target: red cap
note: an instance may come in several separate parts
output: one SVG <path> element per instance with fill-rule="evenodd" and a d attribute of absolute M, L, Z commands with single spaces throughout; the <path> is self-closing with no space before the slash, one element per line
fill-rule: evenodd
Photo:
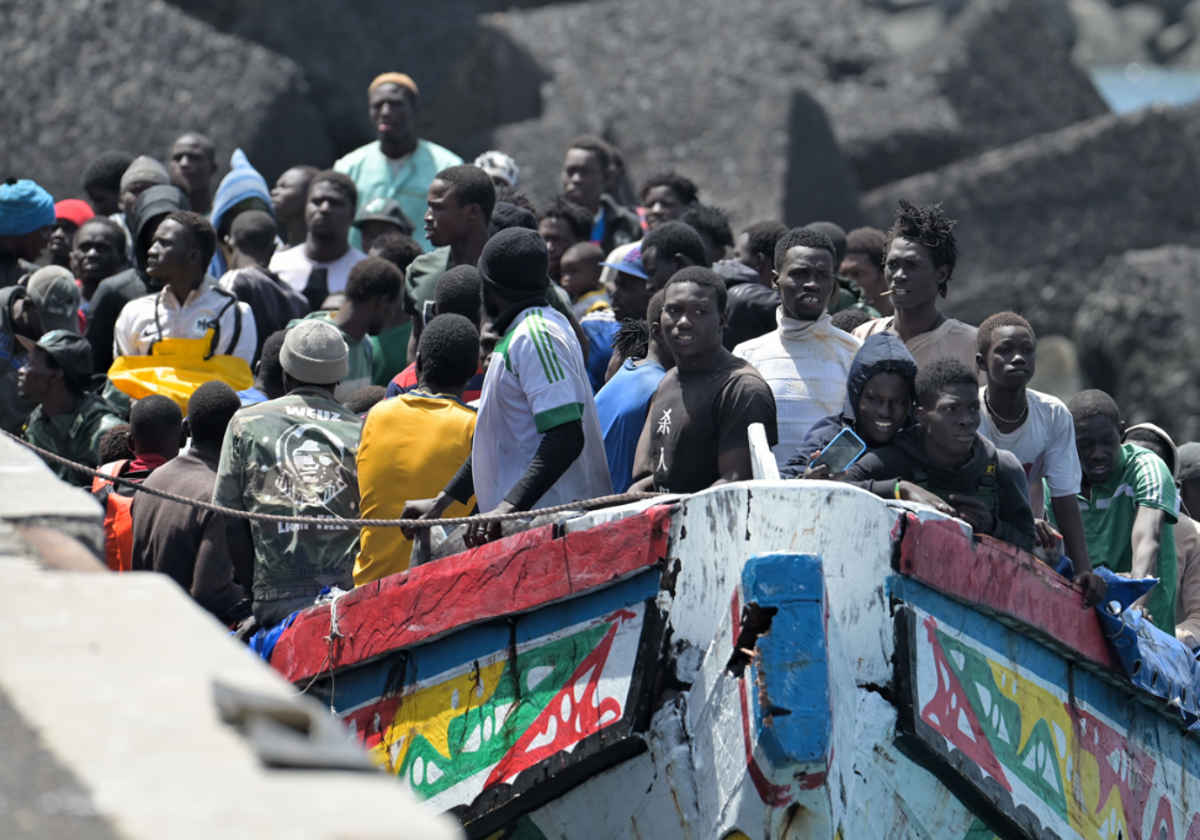
<path fill-rule="evenodd" d="M 65 219 L 72 222 L 78 227 L 95 216 L 93 209 L 87 202 L 79 199 L 66 199 L 55 204 L 56 219 Z"/>

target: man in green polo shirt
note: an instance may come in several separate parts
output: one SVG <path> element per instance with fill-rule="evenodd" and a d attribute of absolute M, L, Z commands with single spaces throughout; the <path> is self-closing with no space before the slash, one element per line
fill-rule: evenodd
<path fill-rule="evenodd" d="M 1091 390 L 1080 393 L 1067 404 L 1074 421 L 1075 437 L 1083 477 L 1079 501 L 1091 563 L 1134 578 L 1157 577 L 1160 583 L 1134 605 L 1146 609 L 1157 627 L 1174 637 L 1177 573 L 1174 529 L 1166 526 L 1177 522 L 1177 492 L 1170 470 L 1156 454 L 1133 444 L 1121 444 L 1125 426 L 1113 398 L 1101 391 Z"/>

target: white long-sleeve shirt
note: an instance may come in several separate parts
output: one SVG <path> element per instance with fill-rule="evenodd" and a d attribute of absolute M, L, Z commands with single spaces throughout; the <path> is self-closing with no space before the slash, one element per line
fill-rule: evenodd
<path fill-rule="evenodd" d="M 156 341 L 167 338 L 195 339 L 204 337 L 210 327 L 217 331 L 214 354 L 239 356 L 249 364 L 253 362 L 257 336 L 255 319 L 249 305 L 238 301 L 228 292 L 218 289 L 210 277 L 189 295 L 181 305 L 169 287 L 130 302 L 123 308 L 116 322 L 114 333 L 114 356 L 150 355 L 151 347 Z M 239 310 L 241 323 L 239 334 L 237 324 Z"/>
<path fill-rule="evenodd" d="M 781 306 L 777 313 L 778 327 L 775 331 L 736 345 L 733 354 L 751 363 L 765 379 L 774 395 L 777 409 L 778 443 L 772 450 L 781 469 L 803 441 L 811 427 L 824 417 L 841 412 L 846 397 L 848 376 L 852 362 L 862 344 L 861 340 L 833 326 L 831 318 L 827 313 L 814 321 L 801 321 L 783 316 Z"/>

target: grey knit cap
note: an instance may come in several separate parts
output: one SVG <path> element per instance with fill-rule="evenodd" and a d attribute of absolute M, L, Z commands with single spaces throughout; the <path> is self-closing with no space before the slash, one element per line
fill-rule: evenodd
<path fill-rule="evenodd" d="M 139 156 L 133 160 L 121 178 L 120 188 L 123 193 L 133 183 L 149 183 L 157 185 L 168 185 L 170 181 L 169 175 L 165 167 L 157 160 L 148 156 Z"/>
<path fill-rule="evenodd" d="M 302 321 L 288 330 L 280 354 L 280 360 L 283 370 L 299 382 L 321 385 L 331 385 L 341 382 L 349 374 L 348 347 L 338 328 L 327 322 L 313 319 Z"/>

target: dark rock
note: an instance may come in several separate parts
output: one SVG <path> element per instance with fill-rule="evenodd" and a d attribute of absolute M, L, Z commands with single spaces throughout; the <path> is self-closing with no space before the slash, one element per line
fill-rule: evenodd
<path fill-rule="evenodd" d="M 457 61 L 481 45 L 474 38 L 477 16 L 497 7 L 495 0 L 440 0 L 436 2 L 395 2 L 391 0 L 361 0 L 351 3 L 330 3 L 319 0 L 264 0 L 250 3 L 239 0 L 171 0 L 175 5 L 220 30 L 251 40 L 291 59 L 302 68 L 310 88 L 310 95 L 322 117 L 318 124 L 331 136 L 338 156 L 376 138 L 367 114 L 367 88 L 372 78 L 388 70 L 409 73 L 421 88 L 423 111 L 437 106 L 439 91 Z M 424 135 L 437 142 L 452 141 L 459 135 L 448 135 L 421 117 L 427 128 Z"/>
<path fill-rule="evenodd" d="M 881 65 L 877 71 L 885 75 L 875 90 L 845 97 L 839 89 L 820 98 L 829 112 L 835 131 L 863 189 L 870 189 L 983 150 L 998 148 L 1040 133 L 1052 131 L 1106 113 L 1108 109 L 1084 72 L 1071 62 L 1069 44 L 1048 24 L 1045 11 L 1037 0 L 972 0 L 934 45 L 897 66 Z"/>
<path fill-rule="evenodd" d="M 562 154 L 570 138 L 584 132 L 602 135 L 622 148 L 633 183 L 663 169 L 676 169 L 701 184 L 701 200 L 724 207 L 738 226 L 759 218 L 781 218 L 799 224 L 818 216 L 854 225 L 854 194 L 846 177 L 798 197 L 798 172 L 845 173 L 845 166 L 835 145 L 820 135 L 824 117 L 804 94 L 825 103 L 816 89 L 854 78 L 888 54 L 881 40 L 862 22 L 856 1 L 838 0 L 820 5 L 752 0 L 737 5 L 707 0 L 661 0 L 649 16 L 642 0 L 600 0 L 593 2 L 494 15 L 489 22 L 534 60 L 549 80 L 540 85 L 545 109 L 539 118 L 502 126 L 477 140 L 513 154 L 522 167 L 522 187 L 542 200 L 558 191 Z M 819 127 L 813 138 L 797 137 L 792 130 L 794 123 Z"/>
<path fill-rule="evenodd" d="M 1200 218 L 1195 196 L 1200 193 L 1200 167 L 1189 144 L 1185 118 L 1176 111 L 1150 109 L 1125 117 L 1109 115 L 1036 137 L 865 194 L 861 205 L 868 224 L 888 228 L 901 196 L 919 204 L 941 202 L 949 218 L 957 219 L 958 265 L 950 289 L 947 310 L 973 324 L 999 309 L 1027 310 L 1039 332 L 1070 334 L 1074 310 L 1090 289 L 1089 275 L 1110 255 L 1168 244 L 1200 244 Z"/>
<path fill-rule="evenodd" d="M 0 40 L 6 83 L 0 86 L 0 126 L 4 132 L 5 174 L 34 178 L 58 198 L 82 195 L 82 172 L 89 159 L 101 149 L 116 148 L 163 158 L 176 135 L 193 128 L 213 137 L 222 163 L 238 145 L 269 179 L 296 162 L 329 163 L 334 152 L 316 111 L 309 102 L 302 72 L 294 63 L 244 39 L 221 34 L 162 2 L 137 3 L 126 0 L 95 0 L 85 3 L 48 0 L 37 3 L 8 4 Z"/>
<path fill-rule="evenodd" d="M 1169 246 L 1145 251 L 1134 251 L 1108 259 L 1095 277 L 1095 290 L 1087 297 L 1075 318 L 1074 339 L 1078 350 L 1085 387 L 1102 388 L 1116 399 L 1128 424 L 1149 421 L 1162 426 L 1177 443 L 1200 439 L 1200 383 L 1194 378 L 1191 362 L 1200 352 L 1200 325 L 1194 315 L 1200 308 L 1200 248 Z"/>

